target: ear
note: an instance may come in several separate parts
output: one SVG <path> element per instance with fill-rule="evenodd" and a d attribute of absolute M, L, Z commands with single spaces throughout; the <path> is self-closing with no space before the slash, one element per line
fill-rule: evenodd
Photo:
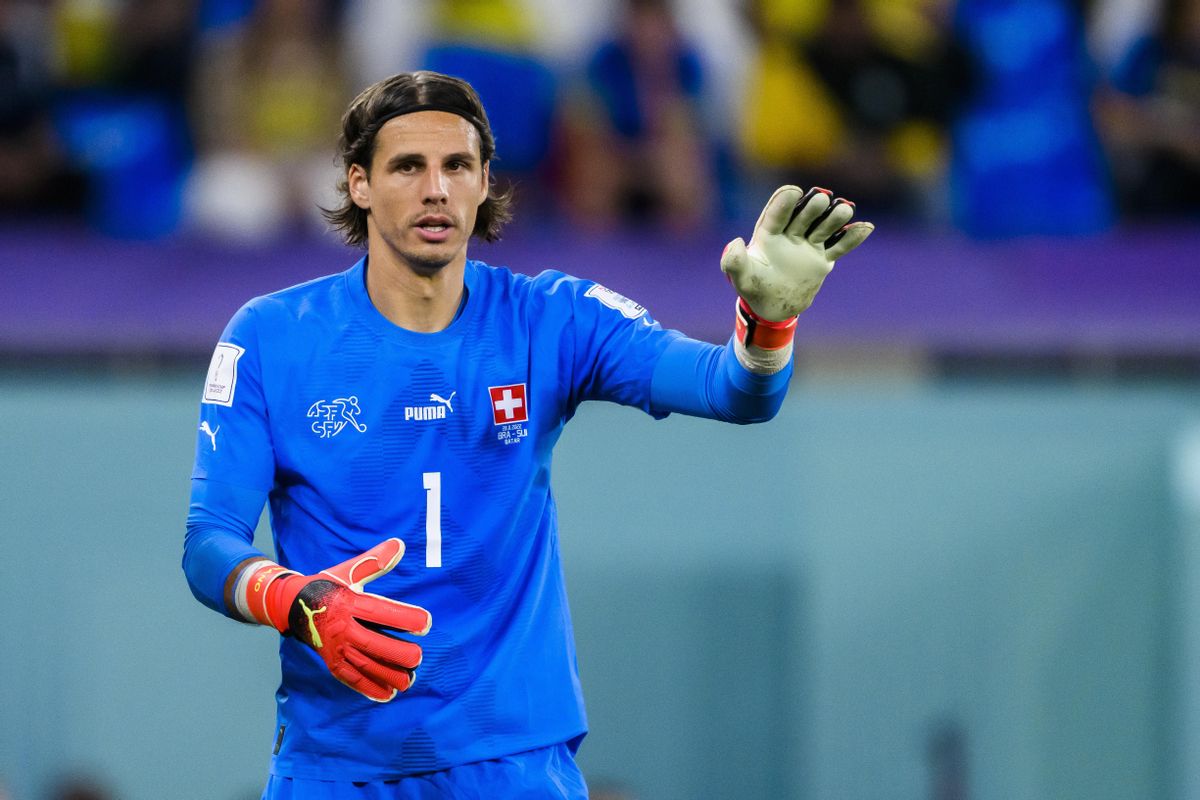
<path fill-rule="evenodd" d="M 486 201 L 490 187 L 490 162 L 484 162 L 482 170 L 482 180 L 481 193 L 479 203 L 481 205 Z"/>
<path fill-rule="evenodd" d="M 352 164 L 348 171 L 347 178 L 347 185 L 349 197 L 355 205 L 364 210 L 370 210 L 370 194 L 369 177 L 365 168 L 359 164 Z"/>

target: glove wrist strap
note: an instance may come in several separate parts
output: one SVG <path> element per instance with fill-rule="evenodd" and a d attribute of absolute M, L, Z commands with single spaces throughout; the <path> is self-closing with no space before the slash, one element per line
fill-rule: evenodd
<path fill-rule="evenodd" d="M 749 372 L 762 375 L 774 374 L 784 369 L 790 361 L 793 353 L 793 340 L 798 317 L 782 322 L 774 322 L 756 315 L 743 298 L 739 297 L 736 307 L 734 351 L 739 362 Z"/>
<path fill-rule="evenodd" d="M 764 319 L 754 312 L 743 298 L 738 296 L 735 315 L 735 330 L 738 339 L 745 346 L 753 346 L 766 350 L 775 350 L 790 346 L 793 341 L 798 318 L 794 316 L 787 320 L 779 322 Z"/>
<path fill-rule="evenodd" d="M 273 627 L 283 633 L 288 630 L 288 603 L 281 602 L 285 580 L 280 580 L 298 574 L 266 559 L 247 564 L 240 575 L 235 588 L 234 596 L 238 611 L 246 620 Z"/>

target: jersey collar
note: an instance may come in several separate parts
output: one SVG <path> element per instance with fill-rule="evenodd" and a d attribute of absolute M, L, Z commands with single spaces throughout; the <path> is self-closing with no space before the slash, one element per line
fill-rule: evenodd
<path fill-rule="evenodd" d="M 479 309 L 478 264 L 468 259 L 463 270 L 466 295 L 463 306 L 450 324 L 443 330 L 431 333 L 412 331 L 398 326 L 386 318 L 374 305 L 366 289 L 367 256 L 365 255 L 344 273 L 347 290 L 360 316 L 368 326 L 385 337 L 411 345 L 426 346 L 456 338 L 469 328 Z"/>

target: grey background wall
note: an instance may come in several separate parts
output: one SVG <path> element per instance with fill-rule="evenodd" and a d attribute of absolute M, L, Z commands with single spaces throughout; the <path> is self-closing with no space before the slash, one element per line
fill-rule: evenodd
<path fill-rule="evenodd" d="M 1181 748 L 1186 747 L 1186 592 L 1192 526 L 1179 523 L 1172 470 L 1181 434 L 1198 418 L 1195 386 L 1160 383 L 1090 385 L 867 381 L 844 386 L 797 380 L 778 420 L 746 429 L 681 418 L 656 423 L 628 409 L 588 405 L 567 428 L 554 463 L 566 570 L 592 727 L 579 758 L 590 777 L 622 782 L 644 797 L 926 798 L 936 777 L 930 749 L 939 736 L 960 743 L 971 799 L 1188 797 Z M 200 370 L 174 375 L 0 376 L 0 779 L 18 800 L 37 797 L 51 778 L 73 769 L 100 775 L 127 800 L 258 797 L 273 732 L 273 688 L 278 674 L 272 634 L 224 620 L 192 600 L 179 569 Z"/>

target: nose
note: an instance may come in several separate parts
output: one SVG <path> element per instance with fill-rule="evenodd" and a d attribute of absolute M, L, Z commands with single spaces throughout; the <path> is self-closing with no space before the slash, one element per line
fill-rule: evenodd
<path fill-rule="evenodd" d="M 424 202 L 443 203 L 448 199 L 448 193 L 447 178 L 441 170 L 435 169 L 431 169 L 426 172 L 423 186 Z"/>

